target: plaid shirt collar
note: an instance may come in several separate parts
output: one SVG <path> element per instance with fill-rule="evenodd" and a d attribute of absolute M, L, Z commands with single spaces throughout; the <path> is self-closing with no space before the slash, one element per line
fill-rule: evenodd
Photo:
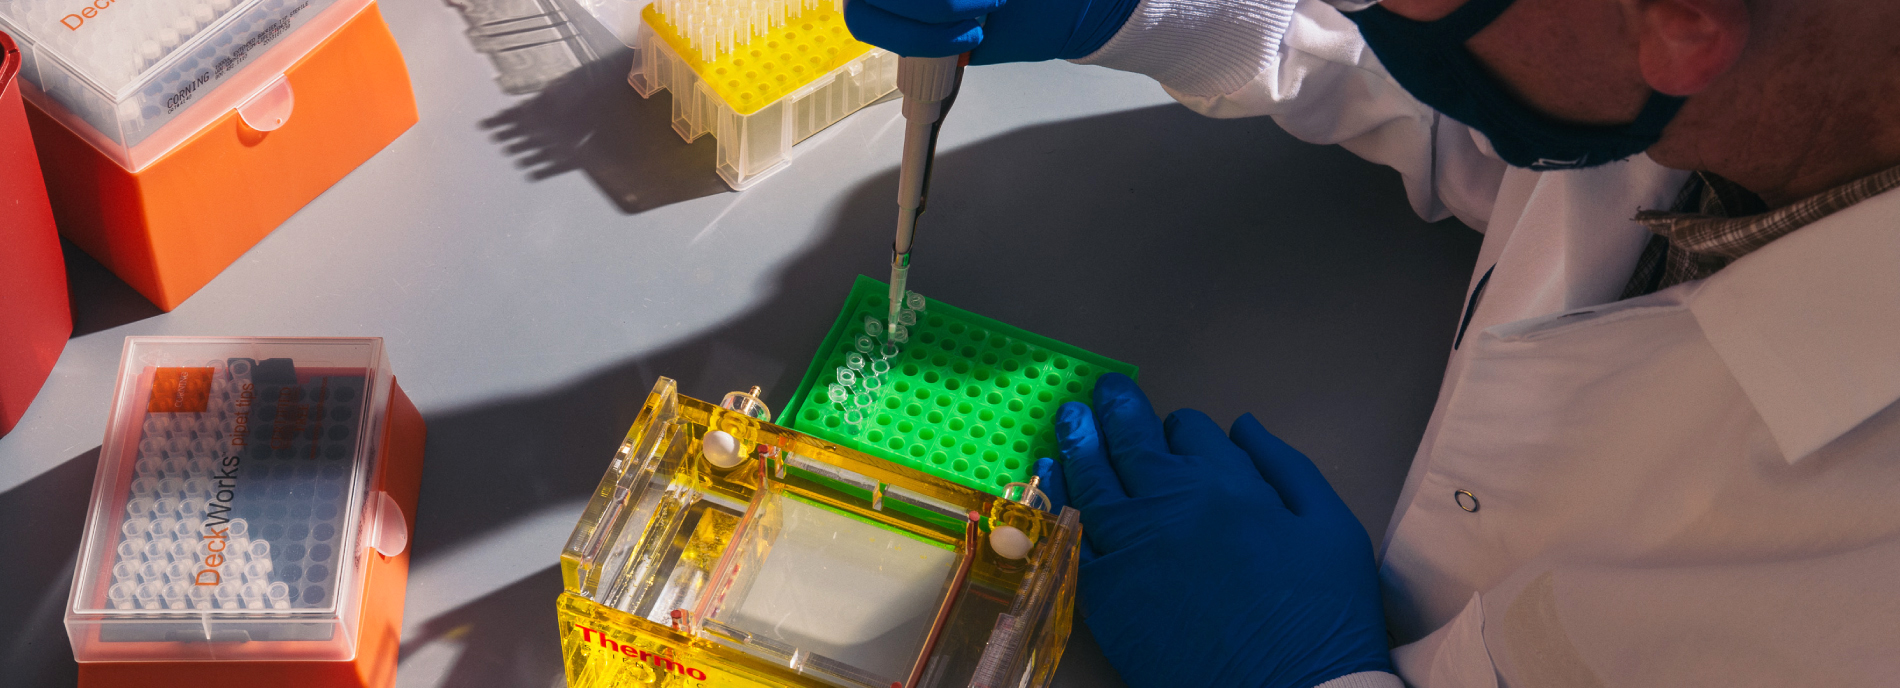
<path fill-rule="evenodd" d="M 1740 257 L 1809 224 L 1900 185 L 1900 166 L 1847 183 L 1781 208 L 1770 210 L 1759 197 L 1734 183 L 1710 173 L 1700 172 L 1692 177 L 1672 211 L 1642 210 L 1634 219 L 1656 235 L 1647 246 L 1622 298 L 1635 297 L 1688 281 L 1706 278 Z"/>

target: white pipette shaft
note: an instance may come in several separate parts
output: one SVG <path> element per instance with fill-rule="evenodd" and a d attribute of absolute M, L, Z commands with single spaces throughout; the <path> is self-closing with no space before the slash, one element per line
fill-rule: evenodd
<path fill-rule="evenodd" d="M 937 58 L 902 57 L 899 61 L 897 87 L 903 95 L 903 113 L 906 123 L 898 190 L 898 219 L 892 255 L 888 315 L 886 322 L 887 333 L 894 335 L 906 293 L 912 246 L 918 220 L 924 210 L 938 132 L 944 115 L 952 104 L 959 87 L 963 69 L 963 55 Z"/>

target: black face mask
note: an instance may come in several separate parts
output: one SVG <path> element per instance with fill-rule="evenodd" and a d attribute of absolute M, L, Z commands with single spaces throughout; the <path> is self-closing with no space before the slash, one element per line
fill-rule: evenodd
<path fill-rule="evenodd" d="M 1432 22 L 1408 20 L 1377 5 L 1343 15 L 1355 22 L 1368 45 L 1397 82 L 1420 101 L 1487 136 L 1499 156 L 1511 165 L 1538 170 L 1574 169 L 1595 166 L 1630 157 L 1655 144 L 1686 99 L 1653 92 L 1634 123 L 1614 126 L 1582 126 L 1559 123 L 1521 104 L 1479 65 L 1464 46 L 1466 41 L 1497 19 L 1515 0 L 1471 0 L 1451 14 Z"/>

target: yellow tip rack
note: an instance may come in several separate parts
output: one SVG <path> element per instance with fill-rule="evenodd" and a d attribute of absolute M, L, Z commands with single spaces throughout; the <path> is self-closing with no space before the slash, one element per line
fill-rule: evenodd
<path fill-rule="evenodd" d="M 629 82 L 644 98 L 663 88 L 673 93 L 673 127 L 688 143 L 710 132 L 717 141 L 716 171 L 733 189 L 743 189 L 789 164 L 793 145 L 894 90 L 897 56 L 851 38 L 843 20 L 841 0 L 659 0 L 643 9 Z"/>
<path fill-rule="evenodd" d="M 1048 686 L 1070 631 L 1080 527 L 1077 511 L 1065 508 L 1059 516 L 1031 506 L 1046 503 L 1031 484 L 1003 492 L 1015 500 L 993 496 L 768 423 L 766 409 L 754 394 L 732 393 L 718 406 L 677 394 L 673 380 L 659 379 L 561 555 L 565 590 L 558 603 L 566 675 L 570 688 L 638 686 L 913 688 Z M 1012 546 L 995 545 L 997 531 L 1007 532 Z"/>

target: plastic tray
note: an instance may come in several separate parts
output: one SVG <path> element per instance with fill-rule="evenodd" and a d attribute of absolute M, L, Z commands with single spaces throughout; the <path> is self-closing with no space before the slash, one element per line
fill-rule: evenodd
<path fill-rule="evenodd" d="M 735 191 L 746 188 L 790 163 L 794 145 L 895 90 L 897 55 L 874 48 L 777 97 L 757 96 L 758 102 L 728 100 L 694 70 L 693 61 L 683 58 L 681 51 L 652 27 L 650 11 L 641 23 L 629 83 L 645 98 L 663 88 L 673 94 L 672 114 L 673 128 L 688 143 L 708 133 L 717 139 L 716 171 Z M 748 93 L 740 90 L 735 99 Z"/>
<path fill-rule="evenodd" d="M 859 275 L 842 311 L 778 422 L 782 425 L 996 495 L 1009 482 L 1026 482 L 1036 459 L 1055 455 L 1054 415 L 1061 403 L 1088 400 L 1096 379 L 1110 371 L 1136 376 L 1136 367 L 930 299 L 905 348 L 895 359 L 859 434 L 850 434 L 841 409 L 826 397 L 826 388 L 853 348 L 865 317 L 886 318 L 887 284 Z"/>

